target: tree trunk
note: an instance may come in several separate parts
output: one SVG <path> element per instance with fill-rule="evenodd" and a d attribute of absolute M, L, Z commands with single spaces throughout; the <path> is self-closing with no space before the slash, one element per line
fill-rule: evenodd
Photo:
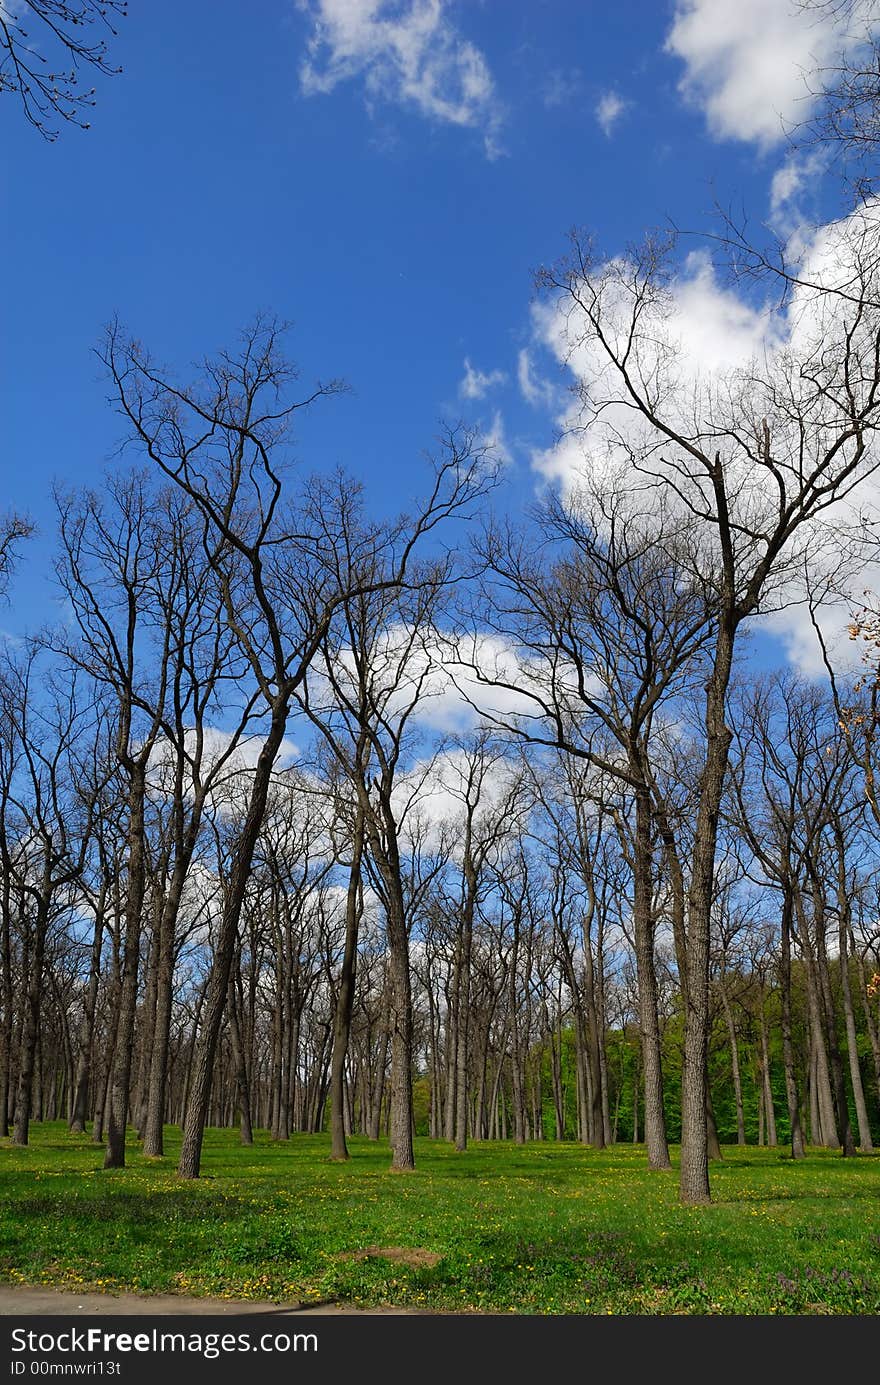
<path fill-rule="evenodd" d="M 855 1018 L 851 990 L 849 963 L 849 943 L 851 908 L 846 869 L 845 844 L 838 826 L 837 834 L 838 873 L 837 892 L 838 918 L 838 952 L 841 982 L 841 996 L 844 1013 L 848 1060 L 859 1134 L 859 1145 L 863 1152 L 872 1152 L 873 1146 L 870 1123 L 859 1064 Z"/>
<path fill-rule="evenodd" d="M 140 954 L 141 927 L 146 883 L 145 836 L 145 808 L 146 774 L 145 760 L 142 755 L 130 771 L 127 844 L 128 856 L 127 891 L 124 919 L 124 947 L 118 1013 L 115 1026 L 116 1037 L 111 1067 L 110 1099 L 106 1134 L 107 1140 L 104 1169 L 125 1167 L 125 1142 L 130 1090 Z"/>
<path fill-rule="evenodd" d="M 35 914 L 33 947 L 30 953 L 27 974 L 27 988 L 24 1006 L 16 1106 L 12 1142 L 23 1147 L 28 1144 L 34 1082 L 40 1033 L 40 1012 L 45 944 L 49 914 L 52 866 L 50 848 L 46 844 L 41 883 Z"/>
<path fill-rule="evenodd" d="M 413 1024 L 410 982 L 408 941 L 402 901 L 395 891 L 388 914 L 389 968 L 391 983 L 392 1013 L 390 1108 L 390 1139 L 392 1154 L 391 1166 L 396 1172 L 415 1168 L 412 1129 L 412 1080 Z"/>
<path fill-rule="evenodd" d="M 763 994 L 762 992 L 759 1019 L 761 1054 L 761 1087 L 765 1120 L 765 1138 L 768 1147 L 777 1147 L 777 1132 L 771 1079 L 767 1028 L 763 1006 Z"/>
<path fill-rule="evenodd" d="M 687 930 L 687 980 L 685 988 L 685 1029 L 682 1088 L 682 1126 L 680 1196 L 685 1205 L 697 1205 L 710 1202 L 708 1131 L 708 1079 L 710 920 L 714 892 L 715 862 L 719 817 L 732 733 L 725 724 L 725 701 L 731 672 L 735 630 L 732 612 L 726 611 L 719 621 L 713 670 L 706 685 L 706 752 L 701 778 L 688 905 Z"/>
<path fill-rule="evenodd" d="M 791 933 L 793 912 L 793 894 L 786 872 L 781 920 L 780 965 L 781 1018 L 784 1070 L 792 1156 L 794 1160 L 805 1158 L 804 1140 L 800 1117 L 800 1100 L 797 1085 L 792 1029 Z"/>
<path fill-rule="evenodd" d="M 644 1083 L 644 1117 L 645 1139 L 649 1167 L 653 1169 L 671 1168 L 665 1120 L 661 1047 L 654 950 L 653 889 L 653 862 L 651 840 L 651 801 L 648 789 L 641 786 L 635 791 L 636 817 L 633 857 L 634 887 L 633 922 L 638 988 L 639 1013 Z"/>
<path fill-rule="evenodd" d="M 253 1145 L 253 1134 L 250 1090 L 247 1066 L 242 1037 L 235 976 L 231 974 L 229 983 L 228 1008 L 230 1044 L 234 1067 L 240 1124 L 240 1144 L 247 1146 Z"/>
<path fill-rule="evenodd" d="M 459 979 L 459 970 L 461 938 L 459 933 L 452 975 L 448 979 L 446 990 L 445 1065 L 445 1078 L 443 1121 L 443 1137 L 452 1144 L 455 1136 L 456 1093 L 456 1077 L 457 1069 L 455 1059 L 457 1044 L 456 1036 L 457 990 Z"/>
<path fill-rule="evenodd" d="M 2 968 L 2 985 L 0 989 L 0 1003 L 2 1007 L 2 1019 L 0 1023 L 0 1138 L 8 1136 L 10 1115 L 10 1100 L 12 1081 L 14 989 L 12 971 L 11 910 L 12 888 L 11 871 L 5 846 L 5 821 L 0 818 L 0 830 L 4 835 L 3 848 L 2 896 L 0 900 L 0 922 L 2 929 L 0 936 L 0 964 Z"/>
<path fill-rule="evenodd" d="M 344 1113 L 344 1089 L 345 1067 L 348 1055 L 356 975 L 358 934 L 360 919 L 361 869 L 364 838 L 364 815 L 362 807 L 357 805 L 352 845 L 352 854 L 346 902 L 346 927 L 344 949 L 334 1019 L 330 1096 L 331 1106 L 331 1159 L 344 1161 L 349 1158 L 346 1140 Z"/>
<path fill-rule="evenodd" d="M 825 900 L 822 881 L 813 867 L 811 873 L 814 905 L 813 909 L 816 934 L 817 997 L 819 1013 L 827 1038 L 834 1109 L 835 1129 L 839 1146 L 845 1158 L 855 1153 L 850 1121 L 845 1079 L 837 1029 L 837 1020 L 831 987 L 827 955 L 825 912 Z"/>
<path fill-rule="evenodd" d="M 160 1158 L 164 1153 L 164 1119 L 167 1101 L 167 1084 L 171 1020 L 173 1004 L 173 984 L 177 922 L 191 851 L 177 860 L 157 924 L 158 940 L 156 963 L 153 1038 L 148 1083 L 143 1148 L 144 1155 Z"/>
<path fill-rule="evenodd" d="M 94 1030 L 100 975 L 106 896 L 106 882 L 102 882 L 96 907 L 94 929 L 89 972 L 80 1037 L 79 1051 L 74 1082 L 74 1095 L 69 1127 L 72 1133 L 82 1133 L 85 1128 L 95 1043 Z"/>
<path fill-rule="evenodd" d="M 389 1023 L 384 1019 L 381 1028 L 381 1034 L 373 1080 L 371 1098 L 371 1108 L 368 1137 L 375 1142 L 379 1139 L 381 1124 L 381 1116 L 386 1076 L 387 1058 L 387 1053 L 389 1042 Z"/>
<path fill-rule="evenodd" d="M 820 1143 L 831 1149 L 840 1147 L 824 1032 L 819 1013 L 819 1005 L 814 982 L 808 980 L 811 1043 L 813 1055 L 813 1068 L 817 1115 L 817 1133 L 814 1137 L 814 1143 Z M 812 970 L 808 967 L 808 979 Z"/>
<path fill-rule="evenodd" d="M 852 946 L 851 950 L 855 960 L 859 985 L 859 991 L 862 1013 L 870 1043 L 874 1068 L 875 1086 L 880 1100 L 880 1033 L 873 1014 L 868 993 L 868 979 L 865 971 L 864 960 L 859 950 Z"/>
<path fill-rule="evenodd" d="M 720 985 L 720 992 L 730 1046 L 731 1066 L 735 1097 L 737 1128 L 737 1144 L 743 1147 L 746 1143 L 743 1097 L 739 1058 L 738 1042 L 732 1009 L 722 975 Z"/>
<path fill-rule="evenodd" d="M 193 1062 L 178 1171 L 181 1177 L 192 1179 L 199 1176 L 203 1138 L 210 1098 L 214 1061 L 228 990 L 229 978 L 237 942 L 239 921 L 248 883 L 255 847 L 263 821 L 274 762 L 283 740 L 289 711 L 289 695 L 279 695 L 273 706 L 271 724 L 254 771 L 247 815 L 233 855 L 228 891 L 224 900 L 215 953 L 205 993 L 202 1023 Z"/>
<path fill-rule="evenodd" d="M 474 911 L 476 902 L 477 876 L 470 855 L 470 824 L 467 835 L 464 865 L 465 894 L 463 902 L 460 927 L 461 963 L 456 990 L 457 998 L 457 1012 L 455 1058 L 456 1072 L 455 1078 L 456 1088 L 455 1148 L 459 1153 L 467 1149 L 468 1131 L 470 988 Z"/>

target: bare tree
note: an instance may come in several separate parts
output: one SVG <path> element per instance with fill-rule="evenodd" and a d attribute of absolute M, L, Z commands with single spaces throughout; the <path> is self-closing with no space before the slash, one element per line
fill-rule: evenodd
<path fill-rule="evenodd" d="M 387 555 L 377 551 L 358 579 L 359 592 L 342 602 L 311 672 L 303 681 L 298 700 L 350 782 L 362 818 L 365 843 L 386 918 L 392 1001 L 391 1139 L 393 1168 L 414 1168 L 412 1116 L 413 1021 L 408 937 L 413 918 L 411 887 L 416 875 L 408 867 L 407 813 L 412 814 L 429 768 L 423 765 L 413 781 L 405 778 L 405 754 L 412 740 L 412 724 L 418 707 L 428 692 L 436 671 L 424 639 L 455 570 L 451 559 L 410 565 L 406 587 L 394 586 L 382 577 L 393 568 L 393 546 Z M 355 533 L 348 540 L 355 547 Z"/>
<path fill-rule="evenodd" d="M 28 1144 L 45 972 L 44 967 L 49 932 L 60 911 L 69 910 L 88 847 L 95 796 L 77 805 L 75 751 L 83 718 L 88 715 L 88 697 L 83 700 L 75 676 L 49 682 L 48 698 L 37 699 L 33 685 L 46 675 L 40 666 L 41 648 L 32 642 L 20 660 L 6 659 L 2 677 L 3 710 L 19 753 L 13 750 L 7 768 L 18 768 L 6 786 L 3 821 L 4 835 L 12 825 L 11 809 L 17 818 L 16 841 L 3 840 L 2 859 L 4 874 L 16 880 L 20 907 L 19 922 L 22 934 L 21 979 L 24 996 L 13 1143 Z"/>
<path fill-rule="evenodd" d="M 16 561 L 18 547 L 21 541 L 32 535 L 33 525 L 24 518 L 13 513 L 0 516 L 0 598 L 6 598 L 10 580 Z"/>
<path fill-rule="evenodd" d="M 693 515 L 678 513 L 665 496 L 657 495 L 650 520 L 633 504 L 627 475 L 619 472 L 602 481 L 588 480 L 565 501 L 551 497 L 536 514 L 542 545 L 520 533 L 490 530 L 480 548 L 488 576 L 478 618 L 511 645 L 522 665 L 508 676 L 486 662 L 456 654 L 480 686 L 518 694 L 518 716 L 497 714 L 481 702 L 482 713 L 531 744 L 553 745 L 592 765 L 631 796 L 635 806 L 632 845 L 634 939 L 638 970 L 645 1095 L 646 1142 L 650 1167 L 669 1168 L 654 957 L 655 819 L 662 807 L 654 746 L 668 711 L 689 685 L 705 675 L 706 650 L 714 635 L 714 610 L 709 587 L 697 567 L 699 539 Z M 662 815 L 671 849 L 674 819 L 667 805 Z"/>
<path fill-rule="evenodd" d="M 105 75 L 113 75 L 122 70 L 110 64 L 106 35 L 115 36 L 114 22 L 127 15 L 127 0 L 5 0 L 0 6 L 0 92 L 17 95 L 26 120 L 46 139 L 54 142 L 60 131 L 52 126 L 56 120 L 88 130 L 87 111 L 95 105 L 95 89 L 80 90 L 79 71 L 84 66 Z M 46 44 L 64 66 L 55 68 L 55 57 L 46 57 L 41 50 Z"/>
<path fill-rule="evenodd" d="M 702 540 L 694 549 L 694 574 L 712 609 L 712 644 L 703 715 L 704 743 L 688 895 L 686 1007 L 681 1196 L 688 1204 L 709 1201 L 706 1057 L 709 1031 L 710 924 L 719 815 L 731 739 L 724 712 L 739 631 L 755 612 L 786 599 L 785 582 L 818 554 L 831 532 L 816 522 L 845 498 L 853 505 L 855 487 L 878 466 L 873 439 L 880 417 L 880 321 L 877 310 L 876 260 L 868 236 L 839 227 L 838 255 L 854 289 L 846 300 L 818 291 L 803 298 L 791 344 L 721 378 L 697 379 L 686 389 L 674 335 L 666 329 L 672 308 L 668 286 L 674 242 L 649 241 L 629 258 L 600 263 L 587 240 L 573 236 L 571 257 L 555 269 L 543 270 L 538 280 L 563 313 L 571 349 L 580 348 L 590 363 L 579 386 L 588 465 L 604 464 L 609 452 L 621 459 L 649 504 L 663 494 L 701 526 Z"/>
<path fill-rule="evenodd" d="M 789 133 L 796 148 L 815 147 L 827 152 L 857 197 L 865 203 L 873 196 L 877 175 L 876 170 L 880 134 L 880 9 L 875 0 L 797 0 L 807 23 L 817 21 L 833 25 L 838 34 L 837 55 L 807 77 L 807 89 L 816 109 Z"/>
<path fill-rule="evenodd" d="M 467 1148 L 471 1050 L 471 999 L 474 929 L 478 910 L 503 842 L 523 826 L 527 801 L 522 790 L 521 776 L 511 772 L 508 747 L 493 740 L 487 730 L 479 729 L 445 756 L 440 779 L 457 807 L 451 824 L 459 840 L 453 853 L 460 870 L 457 896 L 449 900 L 455 923 L 455 951 L 451 983 L 449 1020 L 453 1025 L 453 1069 L 447 1077 L 454 1093 L 454 1134 L 456 1151 L 462 1152 Z"/>
<path fill-rule="evenodd" d="M 131 442 L 197 506 L 206 527 L 207 547 L 224 603 L 225 618 L 236 637 L 262 701 L 264 741 L 251 779 L 250 796 L 234 853 L 205 999 L 202 1026 L 195 1055 L 179 1170 L 183 1177 L 198 1177 L 214 1064 L 250 869 L 293 699 L 338 610 L 356 590 L 395 590 L 404 586 L 413 549 L 448 516 L 464 511 L 484 490 L 489 478 L 483 455 L 475 453 L 472 439 L 450 439 L 447 457 L 437 468 L 433 490 L 415 518 L 389 529 L 352 523 L 361 501 L 352 482 L 307 486 L 293 506 L 284 485 L 285 448 L 294 414 L 317 400 L 340 392 L 338 382 L 317 386 L 306 398 L 289 403 L 285 396 L 296 373 L 280 353 L 280 325 L 260 319 L 243 336 L 239 350 L 204 363 L 200 377 L 193 386 L 180 385 L 115 324 L 109 329 L 102 353 Z M 379 549 L 389 555 L 376 576 L 372 555 Z"/>

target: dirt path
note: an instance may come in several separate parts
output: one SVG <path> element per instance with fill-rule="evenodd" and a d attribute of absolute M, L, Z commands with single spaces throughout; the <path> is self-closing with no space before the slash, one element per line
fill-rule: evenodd
<path fill-rule="evenodd" d="M 161 1314 L 194 1316 L 271 1314 L 276 1315 L 321 1315 L 367 1313 L 378 1314 L 410 1314 L 413 1310 L 389 1308 L 380 1308 L 360 1310 L 337 1304 L 277 1304 L 269 1302 L 237 1301 L 169 1295 L 143 1296 L 128 1294 L 117 1295 L 61 1290 L 48 1287 L 15 1286 L 0 1284 L 0 1316 L 27 1315 L 152 1315 Z"/>

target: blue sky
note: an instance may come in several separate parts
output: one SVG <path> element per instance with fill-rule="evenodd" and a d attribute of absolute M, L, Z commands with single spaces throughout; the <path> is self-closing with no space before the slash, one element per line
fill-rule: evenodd
<path fill-rule="evenodd" d="M 16 632 L 51 615 L 52 485 L 97 482 L 120 434 L 92 348 L 114 313 L 163 360 L 181 366 L 230 342 L 260 308 L 292 321 L 290 346 L 304 383 L 342 375 L 353 392 L 326 404 L 300 426 L 297 453 L 306 469 L 344 466 L 365 480 L 376 509 L 395 508 L 422 488 L 424 461 L 444 421 L 477 423 L 509 452 L 506 504 L 520 505 L 542 481 L 534 459 L 551 446 L 565 375 L 535 333 L 531 273 L 563 252 L 569 226 L 589 227 L 609 255 L 667 219 L 694 230 L 710 226 L 714 201 L 743 207 L 758 221 L 797 205 L 798 215 L 816 217 L 827 204 L 815 168 L 790 161 L 779 120 L 806 112 L 798 65 L 832 40 L 820 26 L 807 35 L 787 0 L 620 1 L 614 7 L 567 0 L 271 0 L 244 7 L 220 0 L 134 0 L 111 52 L 124 74 L 100 79 L 90 131 L 66 128 L 54 145 L 42 141 L 5 94 L 0 104 L 4 146 L 2 367 L 4 436 L 2 508 L 25 510 L 39 526 L 1 623 Z"/>

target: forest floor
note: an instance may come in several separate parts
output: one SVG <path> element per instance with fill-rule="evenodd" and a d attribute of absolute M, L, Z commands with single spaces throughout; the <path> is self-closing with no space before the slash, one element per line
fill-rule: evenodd
<path fill-rule="evenodd" d="M 329 1137 L 296 1135 L 282 1145 L 260 1132 L 253 1148 L 240 1147 L 236 1132 L 212 1130 L 206 1134 L 202 1178 L 184 1182 L 174 1172 L 180 1134 L 168 1128 L 166 1160 L 147 1160 L 133 1143 L 125 1170 L 103 1171 L 103 1150 L 59 1124 L 34 1125 L 27 1150 L 0 1140 L 0 1282 L 16 1285 L 110 1294 L 171 1295 L 268 1305 L 327 1304 L 434 1311 L 540 1314 L 875 1314 L 880 1312 L 880 1154 L 848 1158 L 816 1149 L 797 1164 L 783 1150 L 725 1147 L 723 1161 L 712 1165 L 713 1205 L 686 1209 L 678 1203 L 677 1172 L 649 1172 L 643 1148 L 620 1144 L 599 1153 L 572 1143 L 475 1144 L 463 1155 L 444 1142 L 417 1139 L 415 1172 L 391 1173 L 387 1145 L 354 1137 L 348 1165 L 329 1162 Z"/>

